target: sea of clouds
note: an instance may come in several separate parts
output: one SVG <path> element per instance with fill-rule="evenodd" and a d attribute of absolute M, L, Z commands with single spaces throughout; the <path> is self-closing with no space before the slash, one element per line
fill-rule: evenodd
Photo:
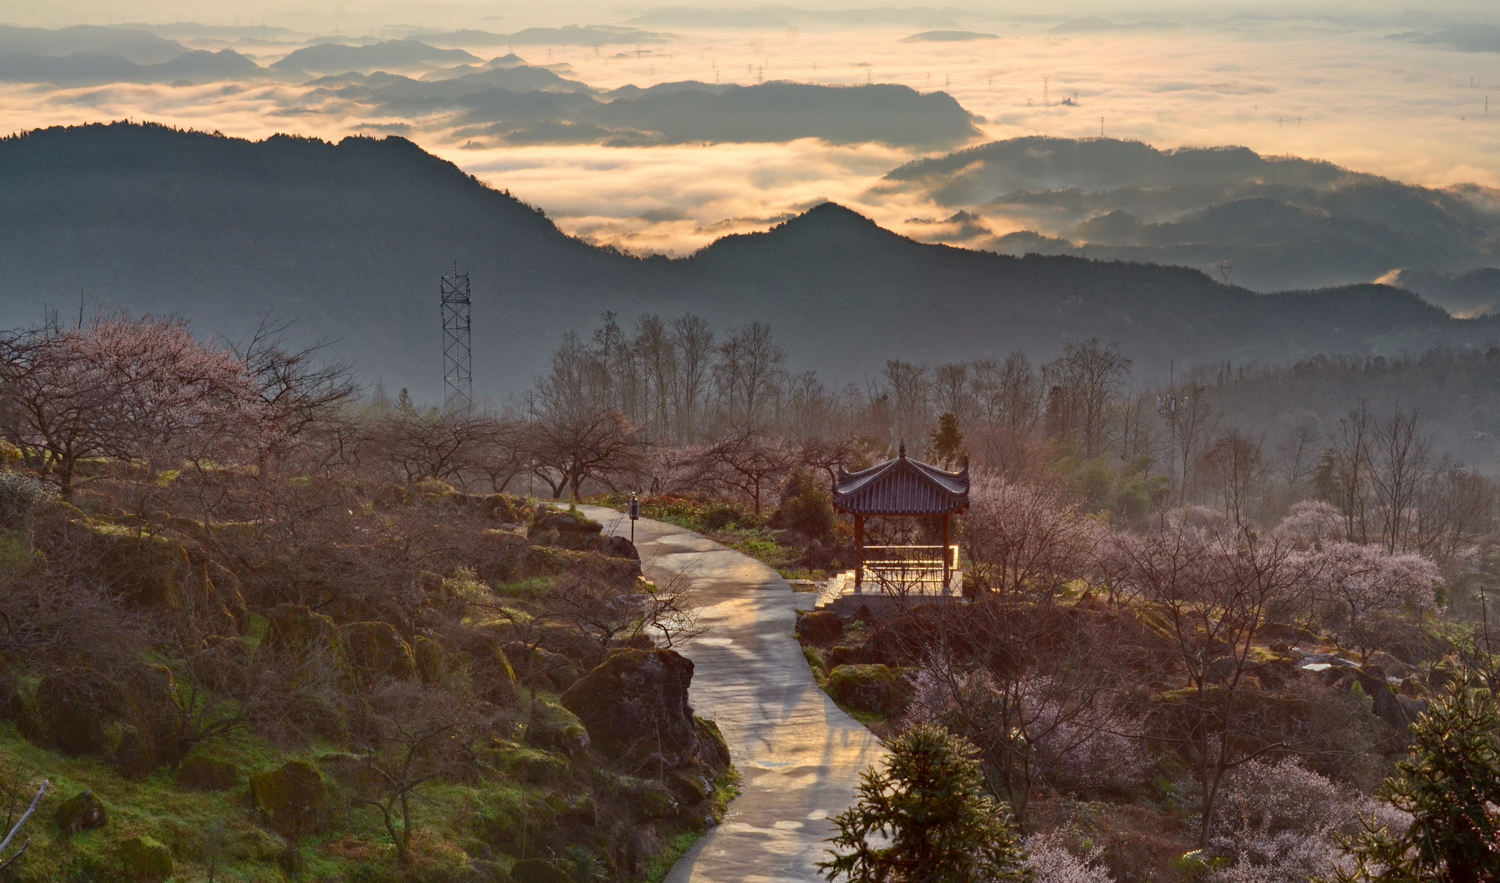
<path fill-rule="evenodd" d="M 796 16 L 757 26 L 702 26 L 636 9 L 561 7 L 546 17 L 511 6 L 502 15 L 438 5 L 341 3 L 313 14 L 269 7 L 230 26 L 276 25 L 277 32 L 157 30 L 193 49 L 234 49 L 265 67 L 317 38 L 369 43 L 461 27 L 509 33 L 534 24 L 558 25 L 559 10 L 580 24 L 644 28 L 667 39 L 637 45 L 466 45 L 456 38 L 433 45 L 465 49 L 484 60 L 509 52 L 599 90 L 691 80 L 747 85 L 776 80 L 835 85 L 896 82 L 922 92 L 944 91 L 974 115 L 982 135 L 968 144 L 1031 135 L 1138 139 L 1159 147 L 1242 145 L 1264 154 L 1317 157 L 1359 170 L 1436 188 L 1467 182 L 1500 188 L 1500 52 L 1466 52 L 1416 38 L 1440 29 L 1446 21 L 1389 14 L 1296 17 L 1287 6 L 1257 17 L 1192 7 L 1134 16 L 1095 5 L 1074 11 L 1109 13 L 1107 20 L 1068 25 L 1069 16 L 1029 17 L 1002 10 L 934 13 L 930 21 L 864 24 Z M 763 229 L 825 199 L 842 202 L 894 229 L 924 238 L 943 238 L 952 228 L 930 223 L 952 213 L 918 190 L 896 192 L 880 186 L 882 175 L 905 162 L 964 146 L 916 148 L 879 143 L 833 144 L 811 138 L 788 142 L 607 146 L 602 143 L 515 144 L 475 134 L 445 113 L 407 115 L 337 95 L 296 75 L 272 74 L 249 81 L 198 84 L 0 85 L 0 132 L 127 118 L 259 139 L 280 132 L 327 138 L 397 134 L 540 207 L 568 232 L 635 252 L 688 253 L 726 234 Z M 185 2 L 129 9 L 74 4 L 72 22 L 119 23 L 155 9 L 158 24 L 192 19 L 228 26 L 223 9 Z M 930 30 L 962 30 L 995 37 L 960 41 L 909 39 Z M 1023 226 L 989 214 L 985 220 L 996 234 Z M 37 24 L 11 9 L 10 24 Z M 398 72 L 413 76 L 432 74 L 431 66 Z"/>

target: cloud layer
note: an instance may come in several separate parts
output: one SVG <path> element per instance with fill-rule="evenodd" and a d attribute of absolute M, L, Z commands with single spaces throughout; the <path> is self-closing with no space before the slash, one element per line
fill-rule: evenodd
<path fill-rule="evenodd" d="M 1296 19 L 1177 19 L 1175 25 L 1053 32 L 1057 19 L 1040 22 L 981 16 L 956 22 L 964 29 L 1000 35 L 996 40 L 902 42 L 933 27 L 914 22 L 850 24 L 826 18 L 773 25 L 684 28 L 649 22 L 665 42 L 633 46 L 463 44 L 461 28 L 520 33 L 530 21 L 444 21 L 441 50 L 464 50 L 484 61 L 513 48 L 528 62 L 600 90 L 692 80 L 744 85 L 776 80 L 833 85 L 894 82 L 924 93 L 942 91 L 982 119 L 975 142 L 1028 135 L 1133 137 L 1163 148 L 1238 144 L 1268 155 L 1287 154 L 1323 158 L 1354 169 L 1430 186 L 1468 182 L 1500 187 L 1500 104 L 1486 117 L 1485 97 L 1500 99 L 1500 53 L 1460 53 L 1442 44 L 1386 39 L 1400 28 L 1371 21 Z M 452 114 L 368 103 L 282 75 L 280 80 L 211 83 L 206 85 L 0 86 L 0 130 L 17 131 L 52 124 L 135 118 L 256 138 L 282 131 L 334 139 L 350 134 L 401 134 L 545 210 L 567 230 L 631 250 L 685 253 L 729 232 L 763 228 L 823 198 L 845 202 L 891 227 L 925 238 L 963 239 L 964 224 L 933 225 L 954 213 L 919 192 L 889 192 L 875 186 L 892 167 L 935 152 L 873 143 L 831 144 L 814 138 L 763 144 L 604 145 L 605 129 L 541 131 L 535 139 L 578 143 L 513 143 L 456 124 Z M 189 48 L 239 51 L 266 68 L 304 44 L 282 33 L 195 35 L 178 33 Z M 369 28 L 364 43 L 420 34 L 415 28 Z M 1028 226 L 1030 219 L 985 217 L 997 234 Z M 400 72 L 429 77 L 439 58 Z"/>

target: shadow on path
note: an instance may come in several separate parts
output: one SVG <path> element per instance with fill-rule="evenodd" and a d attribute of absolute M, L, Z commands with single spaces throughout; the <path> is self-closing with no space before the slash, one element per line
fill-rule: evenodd
<path fill-rule="evenodd" d="M 708 630 L 680 648 L 696 664 L 690 695 L 697 714 L 718 722 L 741 778 L 741 795 L 732 802 L 722 824 L 705 835 L 669 872 L 666 883 L 759 883 L 820 880 L 815 862 L 826 859 L 827 818 L 851 804 L 860 773 L 885 755 L 883 747 L 866 728 L 843 712 L 818 688 L 794 634 L 796 607 L 789 584 L 768 566 L 675 525 L 644 519 L 636 522 L 636 542 L 648 577 L 660 583 L 676 578 L 689 580 L 699 607 L 700 624 Z M 602 523 L 608 533 L 629 536 L 631 524 L 623 514 L 611 509 L 581 505 L 586 515 Z"/>

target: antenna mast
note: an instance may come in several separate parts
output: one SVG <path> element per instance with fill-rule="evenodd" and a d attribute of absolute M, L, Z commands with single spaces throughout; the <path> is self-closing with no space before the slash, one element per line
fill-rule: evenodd
<path fill-rule="evenodd" d="M 469 274 L 457 274 L 456 261 L 453 276 L 441 276 L 440 293 L 444 340 L 444 407 L 446 412 L 460 414 L 467 417 L 472 415 L 472 374 L 470 334 L 471 326 L 471 303 Z"/>

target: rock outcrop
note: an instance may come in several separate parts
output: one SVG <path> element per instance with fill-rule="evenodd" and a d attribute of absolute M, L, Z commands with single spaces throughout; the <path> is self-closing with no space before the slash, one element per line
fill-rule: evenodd
<path fill-rule="evenodd" d="M 250 786 L 252 804 L 268 827 L 290 838 L 296 838 L 321 831 L 328 821 L 330 794 L 328 786 L 321 774 L 313 765 L 305 761 L 293 760 L 276 769 L 260 773 L 251 777 Z"/>

